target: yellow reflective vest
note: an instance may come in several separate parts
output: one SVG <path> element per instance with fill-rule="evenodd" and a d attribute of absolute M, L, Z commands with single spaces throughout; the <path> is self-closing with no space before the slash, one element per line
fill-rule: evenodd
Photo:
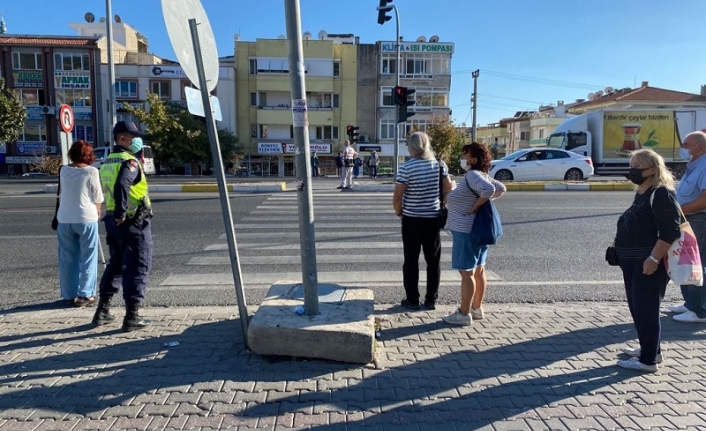
<path fill-rule="evenodd" d="M 140 171 L 140 181 L 130 187 L 126 211 L 127 217 L 132 217 L 141 203 L 146 200 L 145 204 L 150 205 L 149 198 L 147 197 L 148 187 L 147 181 L 141 165 L 134 155 L 126 151 L 120 151 L 109 154 L 100 167 L 100 178 L 103 191 L 105 198 L 106 211 L 115 211 L 115 205 L 116 205 L 114 193 L 118 179 L 118 175 L 124 162 L 131 160 L 135 160 Z"/>

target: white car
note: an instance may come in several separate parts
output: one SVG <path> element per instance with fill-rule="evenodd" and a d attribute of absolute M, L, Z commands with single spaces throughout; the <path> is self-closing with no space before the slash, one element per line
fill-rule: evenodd
<path fill-rule="evenodd" d="M 547 148 L 532 148 L 517 151 L 506 156 L 499 160 L 493 160 L 490 172 L 491 176 L 500 181 L 557 180 L 570 180 L 575 181 L 585 179 L 593 175 L 594 171 L 591 158 L 569 151 Z"/>

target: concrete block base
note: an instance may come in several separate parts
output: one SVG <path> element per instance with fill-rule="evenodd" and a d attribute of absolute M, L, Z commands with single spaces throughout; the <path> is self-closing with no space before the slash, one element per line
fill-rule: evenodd
<path fill-rule="evenodd" d="M 345 296 L 342 302 L 332 303 L 319 302 L 319 314 L 315 316 L 297 315 L 294 311 L 295 307 L 304 304 L 303 299 L 293 299 L 294 293 L 301 283 L 279 282 L 272 286 L 250 322 L 248 330 L 248 346 L 253 352 L 263 355 L 271 355 L 326 359 L 335 361 L 367 364 L 374 360 L 374 296 L 372 290 L 363 288 L 346 288 Z"/>

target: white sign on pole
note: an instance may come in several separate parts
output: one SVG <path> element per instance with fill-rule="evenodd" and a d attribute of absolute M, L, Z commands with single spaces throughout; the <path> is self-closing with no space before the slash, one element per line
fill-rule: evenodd
<path fill-rule="evenodd" d="M 187 106 L 190 113 L 201 117 L 205 117 L 205 113 L 203 105 L 203 99 L 200 91 L 190 87 L 184 87 L 187 102 Z M 216 96 L 212 95 L 210 97 L 211 109 L 215 120 L 222 121 L 222 114 L 219 100 Z"/>
<path fill-rule="evenodd" d="M 210 23 L 200 0 L 162 0 L 162 7 L 165 24 L 173 48 L 182 68 L 193 85 L 200 89 L 195 53 L 193 47 L 189 23 L 189 19 L 195 19 L 199 26 L 198 34 L 200 39 L 204 70 L 207 82 L 206 86 L 209 93 L 215 89 L 218 81 L 219 73 L 218 55 L 214 35 Z"/>
<path fill-rule="evenodd" d="M 60 138 L 62 157 L 62 165 L 69 165 L 68 152 L 70 147 L 73 143 L 73 138 L 71 134 L 63 131 L 60 134 Z"/>

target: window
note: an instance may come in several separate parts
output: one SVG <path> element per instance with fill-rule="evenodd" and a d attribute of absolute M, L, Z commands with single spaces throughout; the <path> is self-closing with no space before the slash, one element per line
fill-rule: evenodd
<path fill-rule="evenodd" d="M 249 73 L 252 74 L 257 74 L 257 60 L 253 59 L 252 58 L 249 62 Z"/>
<path fill-rule="evenodd" d="M 253 138 L 257 138 L 258 136 L 258 129 L 257 125 L 252 124 L 250 128 L 250 137 Z"/>
<path fill-rule="evenodd" d="M 88 142 L 93 142 L 94 140 L 93 126 L 76 125 L 73 130 L 72 133 L 74 140 L 84 140 Z"/>
<path fill-rule="evenodd" d="M 25 142 L 46 142 L 46 130 L 45 126 L 41 124 L 31 123 L 25 123 L 22 134 L 18 137 L 18 141 Z"/>
<path fill-rule="evenodd" d="M 13 70 L 39 70 L 43 69 L 43 58 L 41 52 L 12 52 L 12 66 Z"/>
<path fill-rule="evenodd" d="M 397 69 L 396 64 L 397 64 L 396 57 L 394 58 L 383 56 L 382 58 L 382 62 L 381 73 L 384 74 L 395 74 L 397 73 Z"/>
<path fill-rule="evenodd" d="M 330 93 L 307 93 L 307 106 L 313 109 L 332 109 L 332 100 L 334 95 Z"/>
<path fill-rule="evenodd" d="M 544 137 L 544 129 L 539 129 L 539 139 L 543 139 Z"/>
<path fill-rule="evenodd" d="M 567 136 L 566 150 L 571 150 L 578 147 L 587 145 L 587 133 L 568 133 Z"/>
<path fill-rule="evenodd" d="M 520 140 L 523 141 L 529 141 L 530 139 L 530 132 L 528 131 L 521 131 L 520 134 Z"/>
<path fill-rule="evenodd" d="M 570 158 L 569 154 L 566 153 L 561 151 L 551 150 L 545 151 L 546 155 L 546 159 L 555 159 Z"/>
<path fill-rule="evenodd" d="M 168 81 L 150 81 L 150 89 L 151 93 L 156 94 L 160 99 L 167 100 L 171 100 L 171 83 Z"/>
<path fill-rule="evenodd" d="M 380 137 L 380 139 L 394 139 L 395 135 L 395 128 L 398 124 L 393 120 L 381 120 Z"/>
<path fill-rule="evenodd" d="M 408 120 L 405 124 L 405 136 L 407 136 L 415 131 L 426 132 L 428 124 L 427 120 Z"/>
<path fill-rule="evenodd" d="M 181 99 L 179 100 L 186 100 L 186 96 L 185 89 L 187 87 L 195 88 L 189 80 L 182 80 L 180 84 L 181 84 Z"/>
<path fill-rule="evenodd" d="M 382 106 L 395 106 L 393 102 L 392 97 L 393 87 L 382 87 L 381 91 L 382 95 Z"/>
<path fill-rule="evenodd" d="M 406 68 L 403 72 L 403 74 L 410 75 L 421 75 L 427 73 L 427 62 L 422 59 L 416 59 L 412 58 L 406 60 Z"/>
<path fill-rule="evenodd" d="M 339 95 L 337 94 L 333 94 L 333 108 L 339 108 L 340 106 Z"/>
<path fill-rule="evenodd" d="M 115 84 L 115 96 L 119 98 L 137 98 L 137 81 L 117 81 Z"/>
<path fill-rule="evenodd" d="M 267 125 L 259 125 L 259 137 L 265 139 L 267 138 Z"/>
<path fill-rule="evenodd" d="M 55 53 L 54 57 L 55 61 L 55 70 L 72 71 L 79 71 L 81 70 L 86 71 L 90 70 L 90 66 L 89 55 L 86 53 Z"/>
<path fill-rule="evenodd" d="M 19 92 L 20 100 L 23 106 L 45 106 L 45 94 L 43 89 L 18 89 L 15 91 Z"/>
<path fill-rule="evenodd" d="M 339 139 L 338 131 L 339 131 L 337 126 L 316 126 L 316 140 L 335 140 Z"/>
<path fill-rule="evenodd" d="M 72 106 L 80 107 L 85 106 L 91 106 L 91 94 L 90 90 L 56 90 L 57 103 L 58 105 L 65 104 Z"/>
<path fill-rule="evenodd" d="M 333 76 L 335 77 L 339 77 L 340 75 L 340 62 L 334 62 L 333 65 Z"/>
<path fill-rule="evenodd" d="M 257 106 L 257 93 L 255 92 L 251 92 L 250 95 L 250 106 L 254 107 Z"/>

